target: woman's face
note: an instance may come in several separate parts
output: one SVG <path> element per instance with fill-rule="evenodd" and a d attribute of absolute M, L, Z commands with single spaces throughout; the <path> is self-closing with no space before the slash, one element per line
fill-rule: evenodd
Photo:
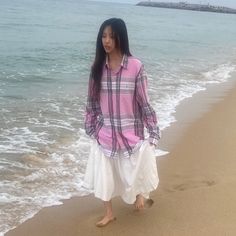
<path fill-rule="evenodd" d="M 114 35 L 113 34 L 111 26 L 106 26 L 104 30 L 102 36 L 102 42 L 105 52 L 109 54 L 114 52 L 116 48 Z"/>

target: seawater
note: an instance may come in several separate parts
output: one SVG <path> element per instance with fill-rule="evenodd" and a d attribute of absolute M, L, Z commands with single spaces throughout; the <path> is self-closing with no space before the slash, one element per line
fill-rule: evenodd
<path fill-rule="evenodd" d="M 62 203 L 60 200 L 87 193 L 80 187 L 87 160 L 90 143 L 83 130 L 84 110 L 86 98 L 89 70 L 94 57 L 96 36 L 100 25 L 104 20 L 110 17 L 122 17 L 127 24 L 129 35 L 131 52 L 143 61 L 149 77 L 149 91 L 151 102 L 159 117 L 159 123 L 162 130 L 175 121 L 175 108 L 184 99 L 205 88 L 209 83 L 221 83 L 231 79 L 231 74 L 236 70 L 236 30 L 235 26 L 236 16 L 232 15 L 142 7 L 125 4 L 104 3 L 70 0 L 21 0 L 1 0 L 0 17 L 0 233 L 3 234 L 35 214 L 43 207 Z"/>

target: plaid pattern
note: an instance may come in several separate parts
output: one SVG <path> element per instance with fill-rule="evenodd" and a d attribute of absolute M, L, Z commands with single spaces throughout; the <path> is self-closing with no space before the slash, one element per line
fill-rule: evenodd
<path fill-rule="evenodd" d="M 129 157 L 140 146 L 141 140 L 144 140 L 144 126 L 146 127 L 149 134 L 149 142 L 155 144 L 156 144 L 160 138 L 160 133 L 155 112 L 149 103 L 149 98 L 147 92 L 147 76 L 145 72 L 144 67 L 138 59 L 124 55 L 121 65 L 118 71 L 113 71 L 109 68 L 107 59 L 104 66 L 101 84 L 100 100 L 99 103 L 93 94 L 93 80 L 90 75 L 89 83 L 87 104 L 86 108 L 85 127 L 86 133 L 97 140 L 103 150 L 105 155 L 109 157 L 117 157 L 121 152 L 124 157 Z"/>

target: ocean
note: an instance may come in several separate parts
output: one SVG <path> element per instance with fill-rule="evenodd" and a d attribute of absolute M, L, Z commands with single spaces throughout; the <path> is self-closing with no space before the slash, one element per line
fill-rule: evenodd
<path fill-rule="evenodd" d="M 104 20 L 111 17 L 119 17 L 124 19 L 128 29 L 131 51 L 133 55 L 141 59 L 145 66 L 149 79 L 149 93 L 152 104 L 157 113 L 161 130 L 171 125 L 175 120 L 175 108 L 181 101 L 206 88 L 207 84 L 220 83 L 233 79 L 232 74 L 236 69 L 236 15 L 143 7 L 126 4 L 71 0 L 0 0 L 1 5 L 0 12 L 0 235 L 17 226 L 46 206 L 62 204 L 61 199 L 88 194 L 81 187 L 81 183 L 85 169 L 90 143 L 84 132 L 83 125 L 89 72 L 94 56 L 96 39 L 99 27 Z M 158 154 L 165 154 L 160 149 Z"/>

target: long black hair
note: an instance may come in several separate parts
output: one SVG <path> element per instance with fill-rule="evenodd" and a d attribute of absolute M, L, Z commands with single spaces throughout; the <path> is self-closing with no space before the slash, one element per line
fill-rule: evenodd
<path fill-rule="evenodd" d="M 105 61 L 106 57 L 106 53 L 103 46 L 102 41 L 102 37 L 104 29 L 108 26 L 110 26 L 112 30 L 114 36 L 115 42 L 115 46 L 119 48 L 122 54 L 126 54 L 127 56 L 131 56 L 131 54 L 129 48 L 129 43 L 127 29 L 125 23 L 122 19 L 118 18 L 111 18 L 105 21 L 104 21 L 100 27 L 97 38 L 96 47 L 96 53 L 94 62 L 92 67 L 91 74 L 93 80 L 94 80 L 93 93 L 98 100 L 99 100 L 101 87 L 101 83 L 103 68 Z"/>

